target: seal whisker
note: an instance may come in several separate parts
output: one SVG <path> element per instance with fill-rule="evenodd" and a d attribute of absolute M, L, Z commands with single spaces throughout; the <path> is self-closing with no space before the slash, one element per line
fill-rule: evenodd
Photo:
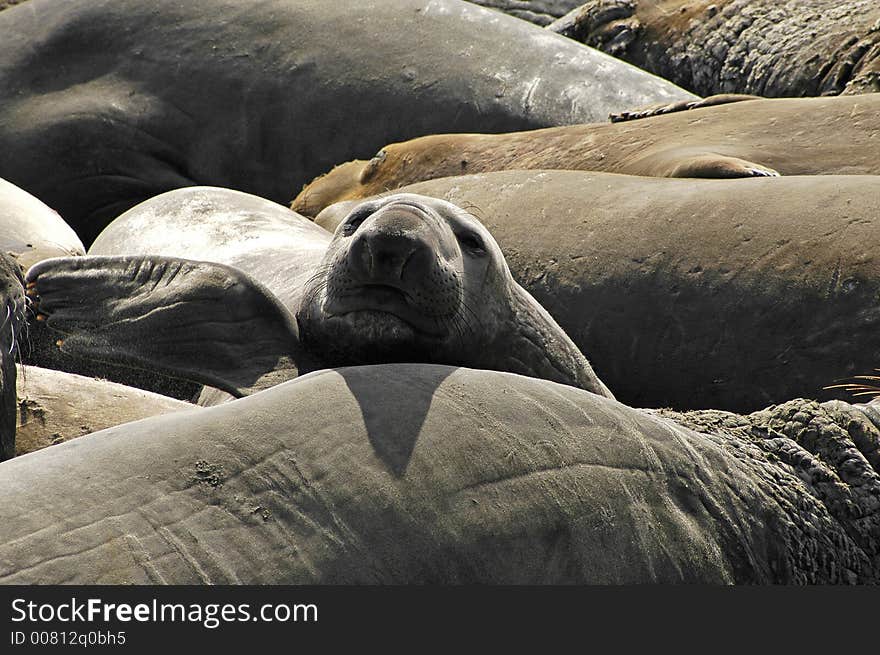
<path fill-rule="evenodd" d="M 332 263 L 322 263 L 316 269 L 313 275 L 308 278 L 302 287 L 307 290 L 303 296 L 302 305 L 308 307 L 317 297 L 317 296 L 325 290 L 327 286 L 328 274 L 332 268 Z"/>
<path fill-rule="evenodd" d="M 459 315 L 454 315 L 450 317 L 445 317 L 444 323 L 452 328 L 456 333 L 459 339 L 459 340 L 463 341 L 465 338 L 465 334 L 464 327 L 462 324 L 462 317 Z"/>
<path fill-rule="evenodd" d="M 480 220 L 480 222 L 485 223 L 485 216 L 482 209 L 473 203 L 468 201 L 467 203 L 460 205 L 460 207 Z"/>
<path fill-rule="evenodd" d="M 474 324 L 467 323 L 471 332 L 476 332 L 482 329 L 483 325 L 481 320 L 478 315 L 468 304 L 465 300 L 462 300 L 461 305 L 462 308 L 466 314 L 462 314 L 464 319 L 467 315 L 474 320 Z"/>

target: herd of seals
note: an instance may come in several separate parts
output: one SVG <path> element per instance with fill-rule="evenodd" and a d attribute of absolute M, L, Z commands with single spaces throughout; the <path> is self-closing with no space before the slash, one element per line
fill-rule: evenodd
<path fill-rule="evenodd" d="M 880 410 L 830 386 L 871 370 L 880 358 L 880 262 L 875 254 L 880 156 L 874 7 L 865 2 L 730 0 L 485 1 L 158 0 L 25 0 L 0 11 L 0 459 L 0 582 L 25 584 L 524 583 L 880 583 Z M 816 28 L 809 40 L 796 29 L 806 20 Z M 749 53 L 756 38 L 778 45 Z"/>

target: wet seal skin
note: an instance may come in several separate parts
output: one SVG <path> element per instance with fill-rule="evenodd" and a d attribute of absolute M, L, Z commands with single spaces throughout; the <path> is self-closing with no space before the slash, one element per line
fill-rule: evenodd
<path fill-rule="evenodd" d="M 506 371 L 553 380 L 612 397 L 581 352 L 536 300 L 513 280 L 498 244 L 474 216 L 447 202 L 412 194 L 399 194 L 357 205 L 336 231 L 312 277 L 302 286 L 299 307 L 288 307 L 263 284 L 240 269 L 223 264 L 158 256 L 83 257 L 46 260 L 29 270 L 27 278 L 40 318 L 49 328 L 64 333 L 57 345 L 76 355 L 130 366 L 155 368 L 165 373 L 209 385 L 235 396 L 245 395 L 320 367 L 397 361 L 450 364 Z"/>

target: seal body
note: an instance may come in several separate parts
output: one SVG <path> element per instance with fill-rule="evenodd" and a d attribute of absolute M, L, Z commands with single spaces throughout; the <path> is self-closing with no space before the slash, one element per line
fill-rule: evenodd
<path fill-rule="evenodd" d="M 340 161 L 369 156 L 385 143 L 437 132 L 470 131 L 498 132 L 596 120 L 629 106 L 691 98 L 692 94 L 631 66 L 522 21 L 458 0 L 374 0 L 349 4 L 316 0 L 205 0 L 197 4 L 161 0 L 146 5 L 135 0 L 37 0 L 0 13 L 0 97 L 7 98 L 0 113 L 0 174 L 58 210 L 87 244 L 116 216 L 143 200 L 178 187 L 204 184 L 234 188 L 286 204 L 301 185 Z"/>
<path fill-rule="evenodd" d="M 57 213 L 35 197 L 5 180 L 0 179 L 0 250 L 14 257 L 21 267 L 25 270 L 42 259 L 64 256 L 75 256 L 84 254 L 83 244 L 72 229 Z"/>
<path fill-rule="evenodd" d="M 582 0 L 477 0 L 473 3 L 508 13 L 522 19 L 544 26 L 549 25 L 570 11 L 575 9 L 583 4 Z"/>
<path fill-rule="evenodd" d="M 298 309 L 303 286 L 323 257 L 332 234 L 282 205 L 245 193 L 217 187 L 189 187 L 168 192 L 141 203 L 117 218 L 102 232 L 88 250 L 89 255 L 105 256 L 128 255 L 158 255 L 221 263 L 240 269 L 264 285 L 291 311 Z"/>
<path fill-rule="evenodd" d="M 714 431 L 691 422 L 693 429 L 572 387 L 504 373 L 438 366 L 397 364 L 321 371 L 223 406 L 156 417 L 106 430 L 0 464 L 0 497 L 16 500 L 0 504 L 0 581 L 5 583 L 146 584 L 422 584 L 827 583 L 877 582 L 876 497 L 876 476 L 861 465 L 846 431 L 802 401 L 758 421 L 717 412 Z M 833 485 L 809 484 L 809 471 L 843 477 Z M 848 442 L 853 452 L 835 462 L 829 458 Z"/>
<path fill-rule="evenodd" d="M 876 29 L 880 15 L 880 6 L 870 0 L 640 0 L 593 0 L 547 27 L 623 59 L 703 95 L 723 93 L 746 93 L 772 97 L 816 96 L 880 91 L 880 38 Z"/>
<path fill-rule="evenodd" d="M 114 426 L 157 415 L 194 408 L 192 404 L 109 381 L 33 366 L 18 366 L 15 455 L 19 456 Z"/>
<path fill-rule="evenodd" d="M 91 256 L 180 257 L 231 266 L 245 273 L 268 291 L 292 313 L 299 307 L 302 288 L 322 258 L 332 234 L 283 206 L 249 194 L 215 187 L 188 187 L 160 194 L 125 212 L 104 229 L 89 249 Z M 103 357 L 92 354 L 80 357 L 66 349 L 57 348 L 58 333 L 39 320 L 31 328 L 31 339 L 36 345 L 28 361 L 39 366 L 87 376 L 94 376 L 190 401 L 199 394 L 199 386 L 157 372 L 157 367 L 145 361 L 135 368 L 114 365 Z M 83 291 L 88 296 L 88 287 L 96 285 L 96 281 L 82 281 Z M 150 339 L 150 334 L 138 333 L 137 339 Z M 194 306 L 191 312 L 205 314 L 205 310 Z M 213 285 L 218 281 L 210 278 L 204 284 Z M 183 348 L 185 341 L 181 339 L 176 347 Z M 175 320 L 192 321 L 189 316 Z M 123 287 L 119 285 L 114 293 L 119 293 Z"/>
<path fill-rule="evenodd" d="M 437 197 L 470 209 L 498 240 L 514 278 L 540 302 L 590 360 L 619 400 L 638 407 L 714 408 L 746 412 L 796 397 L 830 397 L 823 387 L 875 368 L 880 358 L 880 319 L 874 298 L 880 291 L 877 218 L 880 213 L 880 180 L 875 176 L 817 176 L 738 180 L 678 180 L 571 171 L 502 171 L 434 180 L 405 187 L 402 191 Z"/>
<path fill-rule="evenodd" d="M 481 134 L 434 135 L 384 147 L 372 160 L 344 163 L 305 187 L 291 206 L 298 212 L 312 216 L 336 201 L 366 197 L 425 179 L 489 171 L 519 169 L 577 169 L 665 177 L 705 177 L 718 178 L 821 174 L 879 174 L 880 166 L 874 135 L 880 126 L 880 93 L 849 97 L 747 100 L 616 123 L 568 126 L 497 135 Z"/>

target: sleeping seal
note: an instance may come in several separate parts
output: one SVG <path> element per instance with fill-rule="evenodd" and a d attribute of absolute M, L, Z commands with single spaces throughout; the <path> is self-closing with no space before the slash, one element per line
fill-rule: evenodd
<path fill-rule="evenodd" d="M 369 161 L 354 160 L 340 165 L 305 187 L 292 204 L 293 210 L 311 217 L 336 201 L 363 198 L 428 179 L 501 170 L 530 169 L 590 170 L 643 176 L 728 178 L 826 174 L 880 174 L 880 160 L 875 136 L 880 128 L 880 94 L 821 98 L 749 99 L 726 96 L 693 103 L 677 103 L 650 111 L 625 112 L 616 118 L 648 117 L 612 123 L 564 126 L 503 134 L 437 134 L 387 146 Z"/>

